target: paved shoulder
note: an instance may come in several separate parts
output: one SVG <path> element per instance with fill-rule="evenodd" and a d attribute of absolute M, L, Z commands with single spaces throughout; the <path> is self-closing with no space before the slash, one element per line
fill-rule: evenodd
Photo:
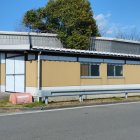
<path fill-rule="evenodd" d="M 42 113 L 40 112 L 21 115 L 17 115 L 7 116 L 0 117 L 0 140 L 41 140 L 45 139 L 52 140 L 93 140 L 93 139 L 98 140 L 139 140 L 140 136 L 140 103 L 136 103 L 134 104 L 128 104 L 111 106 L 89 107 L 73 109 L 69 109 L 65 110 L 62 109 L 58 111 L 46 111 Z"/>

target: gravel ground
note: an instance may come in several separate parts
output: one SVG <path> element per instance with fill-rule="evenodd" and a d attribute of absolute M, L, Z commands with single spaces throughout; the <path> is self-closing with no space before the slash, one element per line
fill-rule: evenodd
<path fill-rule="evenodd" d="M 10 94 L 5 92 L 1 92 L 3 93 L 0 93 L 0 99 L 7 97 L 9 97 Z"/>

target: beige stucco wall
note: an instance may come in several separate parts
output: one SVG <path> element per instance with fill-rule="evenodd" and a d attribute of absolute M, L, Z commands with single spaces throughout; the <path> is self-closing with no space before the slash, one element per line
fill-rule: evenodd
<path fill-rule="evenodd" d="M 37 61 L 33 60 L 35 61 L 26 61 L 26 87 L 37 87 Z"/>
<path fill-rule="evenodd" d="M 0 69 L 1 74 L 1 78 L 0 83 L 1 85 L 5 85 L 5 64 L 0 64 L 0 67 L 1 71 Z"/>
<path fill-rule="evenodd" d="M 124 69 L 125 83 L 128 84 L 140 84 L 140 65 L 124 65 Z"/>
<path fill-rule="evenodd" d="M 107 64 L 102 63 L 100 66 L 100 77 L 98 78 L 81 78 L 80 75 L 80 63 L 78 62 L 71 62 L 53 61 L 42 61 L 41 64 L 41 86 L 43 87 L 62 86 L 70 86 L 89 85 L 102 85 L 129 84 L 140 84 L 140 65 L 125 65 L 123 66 L 123 70 L 124 76 L 122 77 L 111 78 L 107 77 Z M 26 86 L 29 87 L 37 87 L 37 61 L 26 61 Z"/>
<path fill-rule="evenodd" d="M 55 86 L 76 86 L 80 85 L 80 63 L 76 62 L 70 62 L 54 61 L 42 61 L 42 87 L 46 87 L 50 86 L 48 87 Z"/>

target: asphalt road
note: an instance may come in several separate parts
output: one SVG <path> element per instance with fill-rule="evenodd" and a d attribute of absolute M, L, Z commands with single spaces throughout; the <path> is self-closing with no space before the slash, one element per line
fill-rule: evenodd
<path fill-rule="evenodd" d="M 29 114 L 18 115 L 4 116 L 0 116 L 0 140 L 140 140 L 140 102 L 135 104 L 130 104 L 110 106 L 105 106 L 85 108 L 79 109 L 67 110 L 63 110 L 48 112 Z"/>

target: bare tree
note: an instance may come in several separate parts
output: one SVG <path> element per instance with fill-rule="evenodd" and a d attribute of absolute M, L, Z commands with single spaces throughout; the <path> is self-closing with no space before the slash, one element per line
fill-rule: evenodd
<path fill-rule="evenodd" d="M 31 29 L 26 27 L 22 22 L 22 19 L 21 19 L 19 20 L 18 20 L 15 27 L 15 31 L 20 32 L 32 32 L 32 30 Z"/>
<path fill-rule="evenodd" d="M 128 31 L 118 31 L 115 37 L 121 39 L 125 39 L 129 40 L 140 41 L 140 33 L 135 27 L 135 29 Z"/>

